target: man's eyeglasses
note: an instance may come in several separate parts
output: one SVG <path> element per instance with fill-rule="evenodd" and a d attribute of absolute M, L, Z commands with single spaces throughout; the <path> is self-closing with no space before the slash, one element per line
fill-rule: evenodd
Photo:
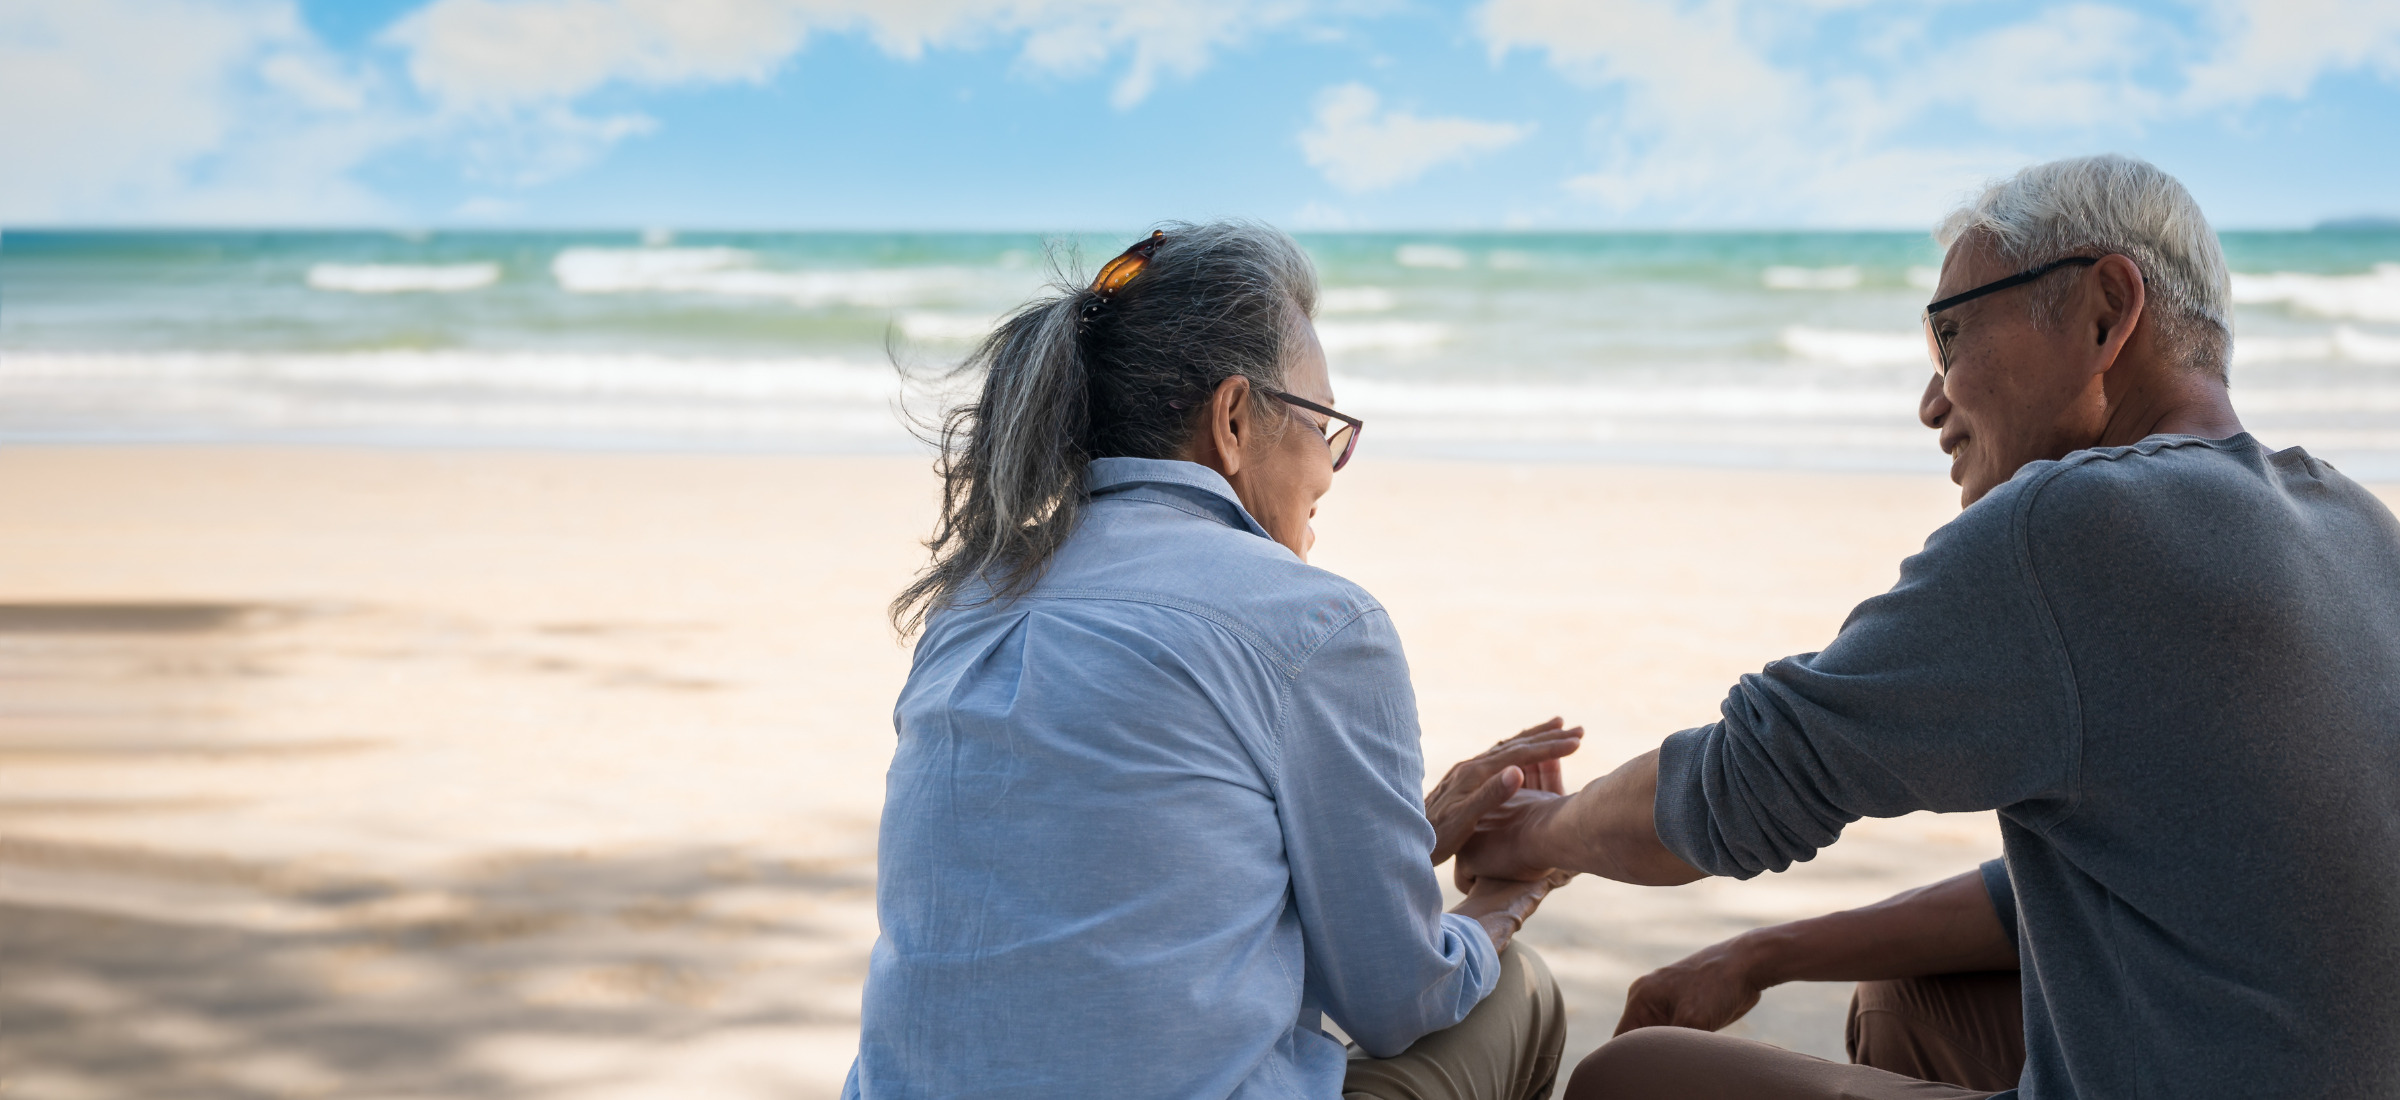
<path fill-rule="evenodd" d="M 2099 257 L 2073 256 L 2053 261 L 1929 304 L 1921 316 L 1929 354 L 1938 375 L 1946 376 L 1949 368 L 1948 357 L 1949 336 L 1943 335 L 1934 321 L 1935 314 L 1987 295 L 2031 282 L 2057 269 L 2068 266 L 2090 266 L 2099 262 Z"/>
<path fill-rule="evenodd" d="M 1268 394 L 1294 407 L 1321 414 L 1329 418 L 1325 425 L 1312 425 L 1324 436 L 1333 461 L 1333 470 L 1339 472 L 1351 458 L 1359 435 L 1363 427 L 1363 421 L 1314 402 L 1275 390 L 1267 390 Z M 1340 427 L 1326 431 L 1339 421 Z"/>

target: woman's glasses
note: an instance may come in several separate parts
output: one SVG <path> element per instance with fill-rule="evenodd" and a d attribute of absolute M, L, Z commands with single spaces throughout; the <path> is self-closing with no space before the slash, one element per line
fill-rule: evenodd
<path fill-rule="evenodd" d="M 1294 407 L 1321 414 L 1329 418 L 1325 425 L 1313 425 L 1324 437 L 1333 461 L 1333 470 L 1339 472 L 1352 457 L 1358 437 L 1363 427 L 1363 421 L 1322 405 L 1279 391 L 1267 390 L 1270 395 Z M 1341 427 L 1327 432 L 1337 421 Z"/>

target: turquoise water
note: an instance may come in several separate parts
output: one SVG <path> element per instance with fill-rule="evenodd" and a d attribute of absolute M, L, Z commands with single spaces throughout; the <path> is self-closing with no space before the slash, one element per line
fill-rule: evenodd
<path fill-rule="evenodd" d="M 993 318 L 1040 289 L 1056 263 L 1077 277 L 1134 235 L 1050 238 L 1009 234 L 354 232 L 10 232 L 0 238 L 0 440 L 272 440 L 378 444 L 871 450 L 911 447 L 898 412 L 940 400 L 902 387 L 889 359 L 930 367 L 954 360 Z M 1305 235 L 1326 287 L 1318 322 L 1344 403 L 1369 419 L 1375 447 L 1395 452 L 1816 466 L 1939 467 L 1912 409 L 1927 374 L 1915 321 L 1940 255 L 1924 235 L 1880 233 Z M 2237 396 L 2252 425 L 2276 443 L 2304 443 L 2363 472 L 2400 477 L 2400 231 L 2227 233 L 2237 299 Z"/>

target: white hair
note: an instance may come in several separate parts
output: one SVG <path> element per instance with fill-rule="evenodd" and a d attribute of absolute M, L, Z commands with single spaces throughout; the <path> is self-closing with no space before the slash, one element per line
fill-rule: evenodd
<path fill-rule="evenodd" d="M 2231 345 L 2229 275 L 2218 239 L 2194 199 L 2175 178 L 2141 159 L 2111 154 L 2059 160 L 2027 167 L 2012 176 L 1990 183 L 1978 197 L 1940 221 L 1934 237 L 1946 250 L 1971 233 L 1985 236 L 2001 260 L 2019 270 L 2070 255 L 2123 254 L 2137 265 L 2145 281 L 2149 318 L 2167 356 L 2187 367 L 2224 377 Z M 2060 323 L 2071 281 L 2059 280 L 2030 294 L 2036 323 Z"/>

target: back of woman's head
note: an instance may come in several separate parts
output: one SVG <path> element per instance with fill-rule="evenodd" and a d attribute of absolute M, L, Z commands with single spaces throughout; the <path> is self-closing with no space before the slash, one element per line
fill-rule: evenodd
<path fill-rule="evenodd" d="M 1022 594 L 1082 518 L 1088 462 L 1101 457 L 1172 458 L 1183 451 L 1210 396 L 1230 376 L 1248 377 L 1255 402 L 1282 385 L 1285 362 L 1315 301 L 1314 267 L 1296 243 L 1279 231 L 1247 221 L 1198 224 L 1170 223 L 1137 276 L 1110 295 L 1067 281 L 1007 317 L 966 359 L 959 372 L 983 374 L 978 397 L 944 415 L 939 434 L 944 505 L 929 547 L 933 561 L 892 604 L 893 623 L 906 635 L 942 608 Z"/>

